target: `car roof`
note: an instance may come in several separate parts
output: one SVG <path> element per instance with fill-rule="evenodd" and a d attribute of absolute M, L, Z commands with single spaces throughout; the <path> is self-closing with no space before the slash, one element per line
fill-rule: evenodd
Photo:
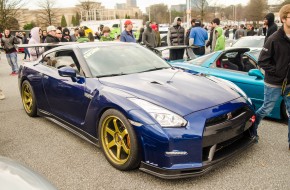
<path fill-rule="evenodd" d="M 263 39 L 266 37 L 264 36 L 244 36 L 246 37 L 242 37 L 238 40 L 247 39 Z"/>

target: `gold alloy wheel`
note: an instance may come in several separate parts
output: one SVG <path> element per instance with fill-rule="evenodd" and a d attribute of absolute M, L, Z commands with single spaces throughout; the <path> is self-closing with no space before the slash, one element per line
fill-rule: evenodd
<path fill-rule="evenodd" d="M 129 159 L 130 155 L 130 137 L 127 129 L 123 122 L 117 117 L 115 116 L 109 116 L 104 119 L 104 120 L 102 124 L 102 132 L 101 136 L 103 145 L 103 148 L 106 154 L 107 154 L 111 161 L 118 165 L 121 165 L 125 163 Z"/>
<path fill-rule="evenodd" d="M 22 101 L 24 106 L 24 110 L 25 109 L 27 113 L 31 113 L 33 108 L 33 97 L 31 89 L 29 85 L 27 84 L 23 84 L 22 89 Z"/>

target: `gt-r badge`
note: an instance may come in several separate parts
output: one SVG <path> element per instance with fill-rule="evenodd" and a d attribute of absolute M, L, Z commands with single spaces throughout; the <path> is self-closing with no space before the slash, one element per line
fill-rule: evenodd
<path fill-rule="evenodd" d="M 84 93 L 84 96 L 90 99 L 94 98 L 93 97 L 92 95 L 88 93 Z"/>

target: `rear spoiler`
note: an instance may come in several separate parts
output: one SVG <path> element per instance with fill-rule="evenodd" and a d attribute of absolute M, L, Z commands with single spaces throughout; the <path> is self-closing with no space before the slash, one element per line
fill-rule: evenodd
<path fill-rule="evenodd" d="M 21 48 L 27 48 L 42 47 L 56 47 L 60 46 L 69 45 L 78 44 L 78 42 L 58 42 L 56 43 L 46 43 L 30 44 L 15 44 L 16 47 Z"/>

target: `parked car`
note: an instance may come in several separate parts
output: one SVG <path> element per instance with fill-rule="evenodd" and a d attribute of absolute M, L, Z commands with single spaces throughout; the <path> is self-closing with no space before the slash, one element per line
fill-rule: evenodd
<path fill-rule="evenodd" d="M 0 156 L 0 179 L 1 189 L 6 190 L 17 190 L 21 189 L 30 190 L 56 190 L 56 187 L 49 182 L 43 177 L 39 174 L 35 172 L 23 165 L 9 158 L 4 157 Z"/>
<path fill-rule="evenodd" d="M 58 47 L 45 52 L 41 58 L 34 62 L 29 62 L 21 65 L 19 72 L 19 87 L 25 112 L 30 116 L 43 116 L 57 123 L 90 142 L 101 147 L 108 162 L 118 170 L 130 170 L 138 168 L 143 171 L 162 178 L 177 178 L 201 175 L 250 146 L 255 142 L 255 138 L 250 135 L 255 120 L 254 109 L 249 99 L 237 86 L 224 80 L 213 77 L 194 75 L 172 67 L 165 61 L 151 51 L 137 44 L 110 42 L 99 42 L 68 45 Z M 24 47 L 34 47 L 37 45 L 27 45 Z"/>
<path fill-rule="evenodd" d="M 228 80 L 234 83 L 242 89 L 248 96 L 252 101 L 254 105 L 256 110 L 262 106 L 264 98 L 264 79 L 263 70 L 260 70 L 257 65 L 257 61 L 260 50 L 255 49 L 250 52 L 250 48 L 234 48 L 223 51 L 217 51 L 189 61 L 180 60 L 172 61 L 167 61 L 173 66 L 179 68 L 191 73 L 201 73 L 209 75 Z M 272 112 L 267 116 L 272 118 L 279 119 L 288 118 L 288 113 L 287 113 L 283 98 L 281 97 L 277 102 Z"/>
<path fill-rule="evenodd" d="M 232 44 L 231 43 L 231 47 L 226 48 L 228 49 L 235 48 L 250 48 L 251 51 L 256 50 L 260 50 L 262 49 L 264 44 L 265 36 L 246 36 L 239 39 Z"/>

